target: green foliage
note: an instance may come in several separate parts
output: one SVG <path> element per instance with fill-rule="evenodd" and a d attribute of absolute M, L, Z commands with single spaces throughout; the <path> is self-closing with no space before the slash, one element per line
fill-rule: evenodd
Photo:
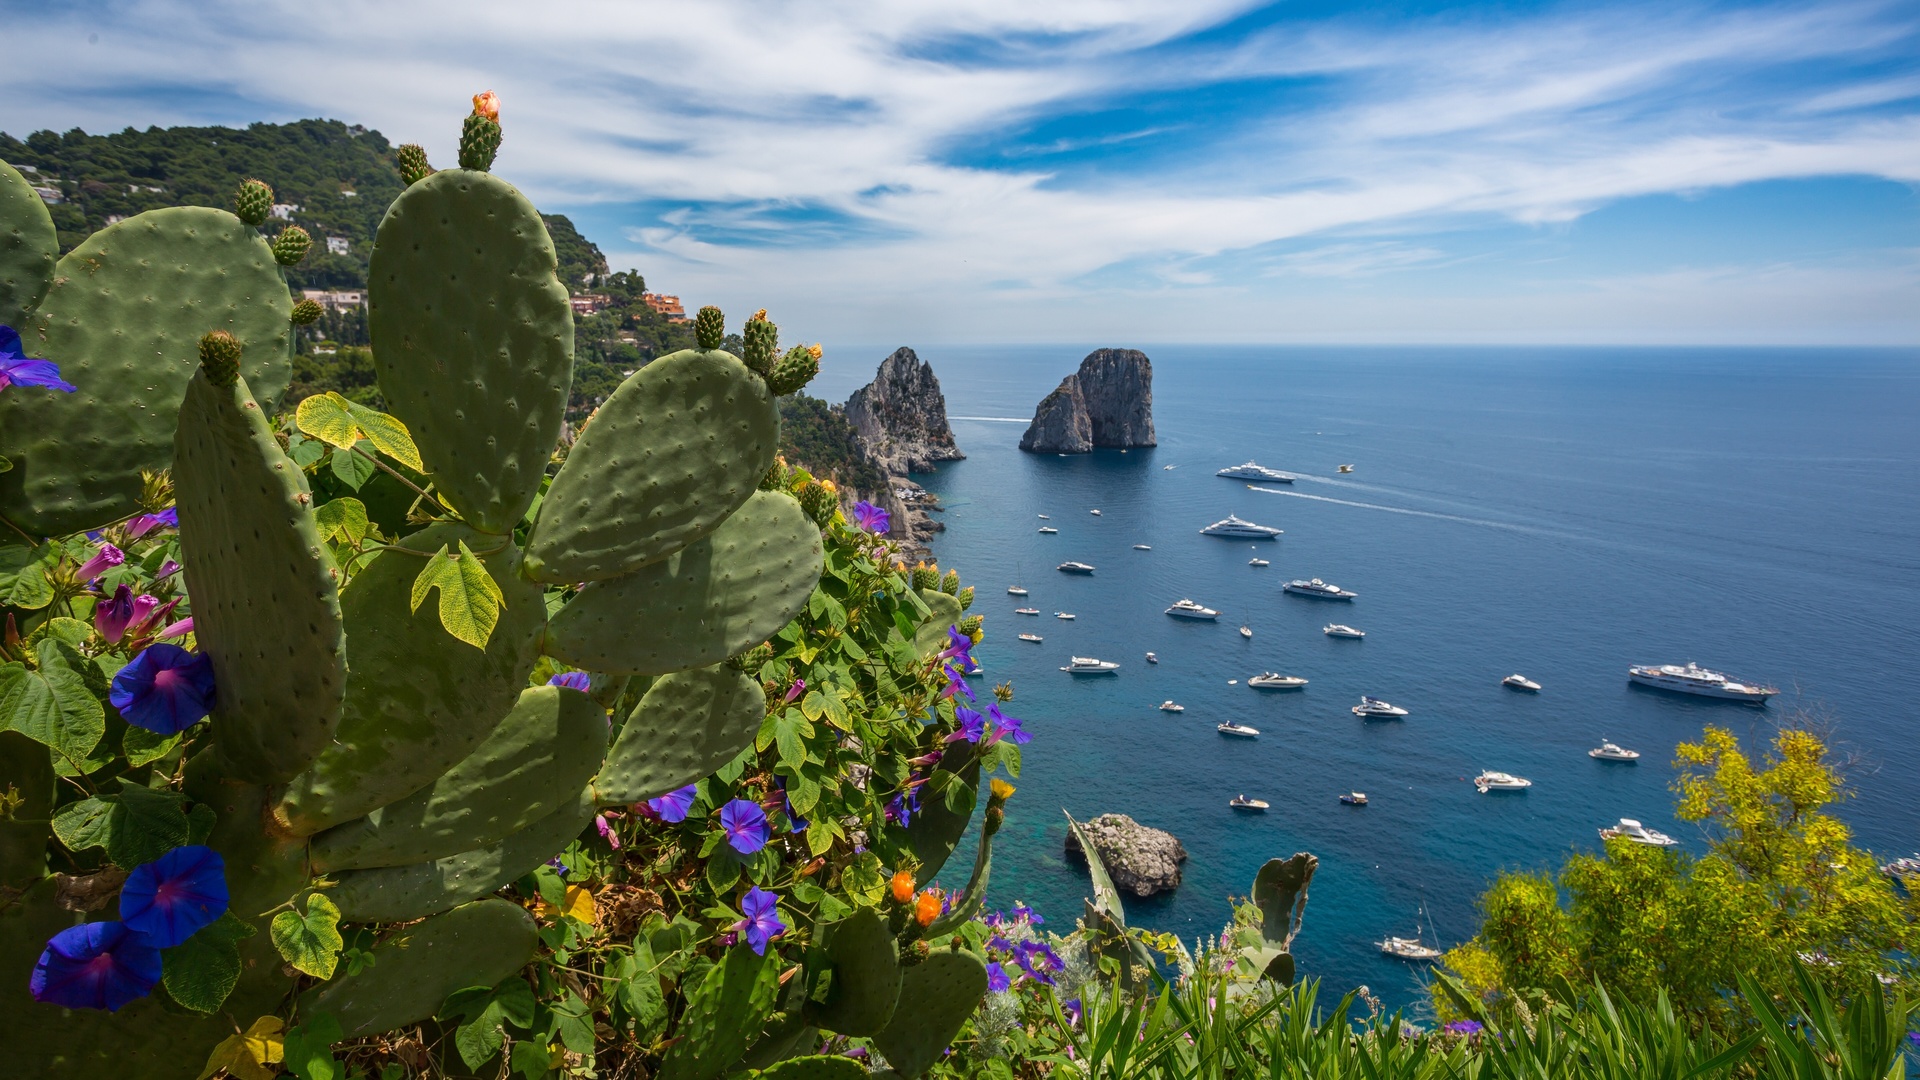
<path fill-rule="evenodd" d="M 854 432 L 844 413 L 822 400 L 800 393 L 778 398 L 781 417 L 781 454 L 785 459 L 817 475 L 833 479 L 840 487 L 859 492 L 877 492 L 884 489 L 887 483 L 885 475 L 860 453 Z"/>

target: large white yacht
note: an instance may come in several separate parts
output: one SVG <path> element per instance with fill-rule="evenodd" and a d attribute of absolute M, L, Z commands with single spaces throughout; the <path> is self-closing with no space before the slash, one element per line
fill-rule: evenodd
<path fill-rule="evenodd" d="M 1216 620 L 1220 612 L 1215 610 L 1188 599 L 1180 599 L 1165 610 L 1165 614 L 1179 618 L 1202 620 Z"/>
<path fill-rule="evenodd" d="M 1093 574 L 1096 568 L 1092 565 L 1076 561 L 1068 561 L 1059 565 L 1055 568 L 1062 572 L 1078 574 Z"/>
<path fill-rule="evenodd" d="M 1217 731 L 1223 735 L 1246 738 L 1253 738 L 1259 736 L 1259 731 L 1249 726 L 1232 723 L 1222 723 L 1215 726 Z"/>
<path fill-rule="evenodd" d="M 1061 668 L 1060 670 L 1076 675 L 1104 675 L 1116 673 L 1119 667 L 1119 663 L 1100 660 L 1095 658 L 1074 656 L 1070 658 L 1070 665 Z"/>
<path fill-rule="evenodd" d="M 1601 746 L 1588 751 L 1590 757 L 1600 760 L 1628 762 L 1637 762 L 1641 755 L 1638 751 L 1628 750 L 1610 741 L 1603 741 Z"/>
<path fill-rule="evenodd" d="M 1238 538 L 1273 539 L 1283 534 L 1283 530 L 1246 521 L 1230 514 L 1228 518 L 1214 523 L 1198 531 L 1204 535 Z"/>
<path fill-rule="evenodd" d="M 1511 774 L 1491 770 L 1487 770 L 1478 775 L 1473 782 L 1476 788 L 1482 793 L 1524 791 L 1532 786 L 1532 781 Z"/>
<path fill-rule="evenodd" d="M 1363 695 L 1360 704 L 1353 707 L 1351 711 L 1357 716 L 1366 717 L 1406 717 L 1410 711 L 1379 699 Z"/>
<path fill-rule="evenodd" d="M 1764 704 L 1767 698 L 1779 693 L 1776 688 L 1738 682 L 1721 673 L 1709 670 L 1690 662 L 1685 665 L 1634 665 L 1629 670 L 1630 681 L 1642 685 L 1694 695 Z"/>
<path fill-rule="evenodd" d="M 1057 534 L 1059 530 L 1056 528 L 1048 526 L 1042 526 L 1037 531 L 1041 534 Z"/>
<path fill-rule="evenodd" d="M 1541 684 L 1516 673 L 1503 678 L 1502 684 L 1510 688 L 1531 692 L 1537 692 L 1541 690 Z"/>
<path fill-rule="evenodd" d="M 1215 475 L 1222 477 L 1245 480 L 1254 480 L 1278 483 L 1293 483 L 1294 477 L 1270 468 L 1264 467 L 1250 461 L 1244 464 L 1220 470 Z"/>
<path fill-rule="evenodd" d="M 1357 594 L 1317 578 L 1308 580 L 1297 579 L 1286 583 L 1283 587 L 1284 592 L 1316 598 L 1334 600 L 1353 600 Z"/>
<path fill-rule="evenodd" d="M 1032 607 L 1022 607 L 1015 609 L 1014 613 L 1019 615 L 1036 616 L 1040 615 L 1040 610 Z"/>
<path fill-rule="evenodd" d="M 1365 638 L 1365 632 L 1351 626 L 1336 623 L 1330 624 L 1323 628 L 1323 632 L 1328 636 L 1360 640 Z"/>
<path fill-rule="evenodd" d="M 1019 596 L 1025 596 L 1029 595 L 1028 589 L 1016 585 L 1008 587 L 1007 591 L 1010 595 Z"/>
<path fill-rule="evenodd" d="M 1617 838 L 1651 846 L 1672 846 L 1678 843 L 1675 839 L 1659 831 L 1646 828 L 1638 820 L 1622 818 L 1616 826 L 1601 828 L 1599 834 L 1603 840 Z"/>
<path fill-rule="evenodd" d="M 1017 635 L 1019 640 L 1035 643 L 1040 643 L 1044 641 L 1041 635 L 1032 633 L 1021 633 Z"/>
<path fill-rule="evenodd" d="M 1252 688 L 1263 689 L 1289 690 L 1303 688 L 1309 681 L 1303 677 L 1281 675 L 1273 672 L 1264 672 L 1247 680 L 1247 685 Z"/>

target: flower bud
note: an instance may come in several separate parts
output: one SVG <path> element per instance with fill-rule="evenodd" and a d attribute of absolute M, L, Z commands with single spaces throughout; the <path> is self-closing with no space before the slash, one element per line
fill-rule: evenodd
<path fill-rule="evenodd" d="M 489 90 L 474 95 L 472 99 L 473 105 L 473 114 L 497 123 L 499 119 L 500 102 L 496 92 Z"/>
<path fill-rule="evenodd" d="M 890 891 L 894 900 L 899 903 L 908 903 L 913 897 L 915 885 L 914 875 L 910 871 L 902 870 L 894 875 L 890 882 Z"/>

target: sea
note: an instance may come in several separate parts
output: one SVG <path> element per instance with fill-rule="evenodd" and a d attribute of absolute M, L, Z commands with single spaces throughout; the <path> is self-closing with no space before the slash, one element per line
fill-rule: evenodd
<path fill-rule="evenodd" d="M 1420 1009 L 1426 972 L 1378 952 L 1381 937 L 1414 935 L 1445 949 L 1474 934 L 1479 897 L 1500 871 L 1550 871 L 1571 853 L 1599 851 L 1598 829 L 1630 816 L 1704 851 L 1701 827 L 1674 819 L 1674 748 L 1712 724 L 1732 729 L 1758 754 L 1780 725 L 1814 724 L 1845 760 L 1849 797 L 1837 812 L 1882 860 L 1920 850 L 1920 350 L 1785 348 L 1160 347 L 1151 348 L 1157 447 L 1066 456 L 1022 453 L 1017 445 L 1035 405 L 1089 350 L 1066 346 L 917 346 L 940 380 L 962 460 L 916 478 L 942 499 L 939 565 L 959 569 L 986 621 L 976 687 L 1012 682 L 1012 711 L 1034 735 L 993 858 L 992 907 L 1026 901 L 1063 933 L 1081 912 L 1087 873 L 1063 855 L 1066 820 L 1117 812 L 1176 835 L 1190 856 L 1174 893 L 1125 902 L 1129 923 L 1194 939 L 1216 936 L 1263 861 L 1306 851 L 1320 860 L 1296 951 L 1300 971 L 1336 994 L 1364 985 L 1393 1008 Z M 1691 661 L 1781 690 L 1764 708 L 1632 687 L 1628 665 Z M 837 401 L 866 380 L 890 347 L 834 349 L 812 392 Z M 1231 514 L 1285 530 L 1277 541 L 1210 538 L 1198 530 Z M 1359 594 L 1350 604 L 1283 595 L 1286 580 L 1319 577 Z M 1293 484 L 1251 483 L 1214 475 L 1250 459 L 1296 476 Z M 1481 795 L 1469 781 L 1490 768 L 1531 779 L 1526 793 Z M 1409 709 L 1405 720 L 1364 722 L 1349 711 L 1364 693 Z M 1115 676 L 1077 678 L 1059 670 L 1075 654 L 1119 662 Z M 1311 680 L 1296 693 L 1252 690 L 1246 678 L 1270 670 Z M 1162 612 L 1183 597 L 1222 611 L 1217 623 L 1177 620 Z M 1606 739 L 1642 753 L 1638 764 L 1601 763 L 1586 754 Z M 1272 804 L 1264 815 L 1232 811 L 1227 801 L 1240 793 Z M 961 885 L 972 859 L 962 851 L 941 877 Z M 1330 621 L 1362 628 L 1364 641 L 1324 636 Z M 1227 720 L 1259 729 L 1254 741 L 1217 734 Z M 1516 672 L 1543 684 L 1535 695 L 1501 685 Z M 1068 559 L 1095 565 L 1090 577 L 1056 571 Z M 1369 797 L 1363 809 L 1336 800 L 1356 789 Z"/>

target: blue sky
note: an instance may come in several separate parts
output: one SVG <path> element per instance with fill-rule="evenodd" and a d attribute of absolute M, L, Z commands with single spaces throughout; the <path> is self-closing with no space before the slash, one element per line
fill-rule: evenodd
<path fill-rule="evenodd" d="M 1112 341 L 1751 343 L 1920 343 L 1920 3 L 1340 4 L 1117 0 L 740 3 L 545 2 L 538 5 L 197 0 L 55 5 L 0 0 L 10 46 L 0 130 L 333 118 L 372 125 L 449 163 L 466 95 L 485 87 L 501 93 L 506 142 L 495 170 L 581 225 L 614 259 L 692 302 L 771 310 L 791 336 L 847 342 Z"/>

